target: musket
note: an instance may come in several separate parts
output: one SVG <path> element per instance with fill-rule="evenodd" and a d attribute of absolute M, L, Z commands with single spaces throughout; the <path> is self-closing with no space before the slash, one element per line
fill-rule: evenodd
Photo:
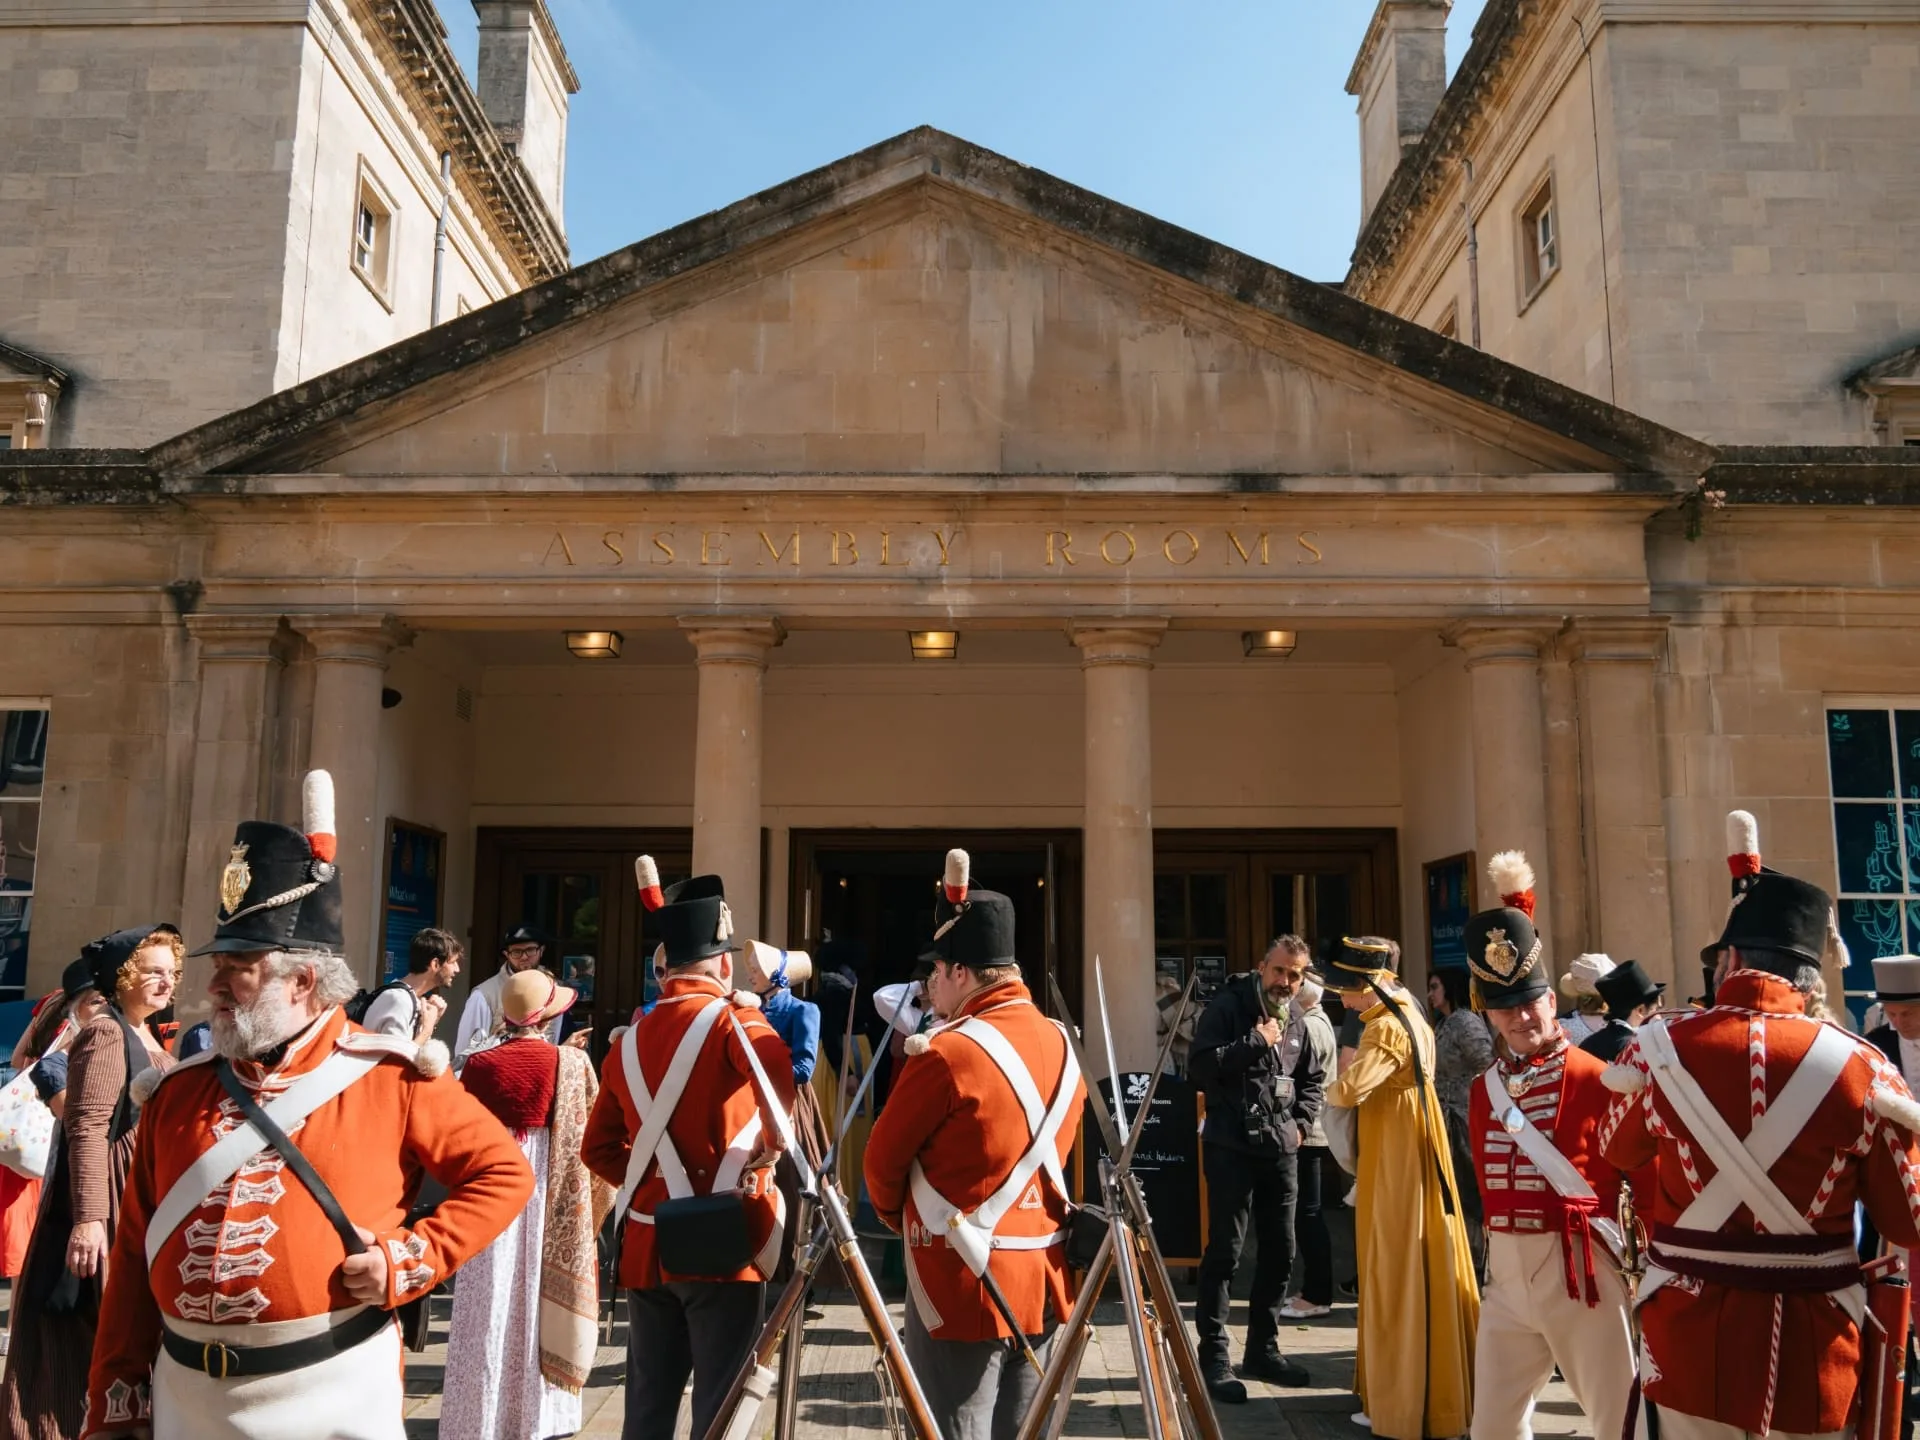
<path fill-rule="evenodd" d="M 866 1324 L 914 1434 L 921 1440 L 942 1440 L 933 1413 L 862 1252 L 843 1194 L 833 1176 L 815 1172 L 799 1145 L 790 1120 L 778 1099 L 739 1016 L 729 1008 L 728 1017 L 743 1048 L 754 1084 L 799 1175 L 802 1195 L 819 1207 L 819 1221 L 840 1258 Z M 724 1440 L 738 1420 L 722 1406 L 704 1440 Z M 751 1390 L 755 1360 L 751 1353 L 734 1385 L 744 1395 Z M 804 1303 L 805 1287 L 799 1286 L 796 1303 Z M 791 1280 L 781 1299 L 797 1287 Z"/>

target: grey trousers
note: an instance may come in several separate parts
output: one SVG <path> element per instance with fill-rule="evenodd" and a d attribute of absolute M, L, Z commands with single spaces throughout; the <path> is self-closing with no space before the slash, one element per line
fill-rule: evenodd
<path fill-rule="evenodd" d="M 691 1440 L 701 1440 L 745 1359 L 762 1325 L 765 1285 L 760 1282 L 677 1282 L 650 1289 L 628 1291 L 629 1343 L 622 1440 L 672 1440 L 683 1393 L 690 1373 L 693 1380 Z"/>
<path fill-rule="evenodd" d="M 906 1307 L 904 1349 L 919 1379 L 944 1440 L 1016 1440 L 1022 1421 L 1038 1394 L 1040 1380 L 1012 1340 L 970 1341 L 937 1340 L 928 1334 L 910 1297 Z M 1042 1365 L 1046 1364 L 1054 1332 L 1051 1328 L 1044 1337 L 1028 1337 Z"/>

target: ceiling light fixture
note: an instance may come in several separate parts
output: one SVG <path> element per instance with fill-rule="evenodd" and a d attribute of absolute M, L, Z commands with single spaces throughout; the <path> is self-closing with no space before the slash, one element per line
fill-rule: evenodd
<path fill-rule="evenodd" d="M 1292 654 L 1297 645 L 1297 632 L 1289 630 L 1244 631 L 1242 637 L 1245 656 L 1249 657 L 1272 658 L 1286 658 Z"/>
<path fill-rule="evenodd" d="M 612 659 L 620 656 L 623 637 L 621 632 L 610 630 L 567 631 L 565 637 L 568 649 L 575 657 L 585 659 Z"/>
<path fill-rule="evenodd" d="M 918 660 L 951 660 L 957 656 L 958 631 L 945 630 L 910 631 L 908 636 L 913 657 Z"/>

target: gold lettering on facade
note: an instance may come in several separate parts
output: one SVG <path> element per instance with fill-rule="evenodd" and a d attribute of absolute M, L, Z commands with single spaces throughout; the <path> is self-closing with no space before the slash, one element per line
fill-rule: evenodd
<path fill-rule="evenodd" d="M 1243 562 L 1251 562 L 1252 552 L 1243 544 L 1235 531 L 1229 528 L 1226 533 L 1233 547 Z M 1259 533 L 1256 543 L 1259 556 L 1259 562 L 1263 567 L 1270 563 L 1269 543 L 1269 533 L 1264 531 Z"/>
<path fill-rule="evenodd" d="M 616 567 L 622 564 L 625 558 L 620 542 L 622 538 L 622 532 L 618 530 L 609 530 L 603 533 L 602 540 L 603 545 L 613 557 L 608 565 Z"/>
<path fill-rule="evenodd" d="M 1323 559 L 1322 553 L 1310 537 L 1317 535 L 1316 531 L 1305 531 L 1297 533 L 1296 542 L 1311 558 L 1296 558 L 1296 563 L 1306 565 L 1319 564 Z"/>
<path fill-rule="evenodd" d="M 557 548 L 563 556 L 566 566 L 572 566 L 576 563 L 568 542 L 563 532 L 556 530 L 553 537 L 543 557 L 542 565 L 549 562 Z"/>
<path fill-rule="evenodd" d="M 665 559 L 655 558 L 650 559 L 650 563 L 654 565 L 670 564 L 675 560 L 675 554 L 668 531 L 654 531 L 650 537 L 653 547 Z"/>
<path fill-rule="evenodd" d="M 766 531 L 762 530 L 759 534 L 773 562 L 780 562 L 789 546 L 792 552 L 791 563 L 796 569 L 800 564 L 800 532 L 797 526 L 792 531 L 788 540 L 778 547 L 774 545 Z M 758 562 L 764 565 L 765 561 Z"/>
<path fill-rule="evenodd" d="M 1129 531 L 1121 530 L 1109 531 L 1102 539 L 1099 548 L 1102 559 L 1109 565 L 1126 565 L 1134 559 L 1137 547 L 1133 536 Z M 1117 559 L 1109 550 L 1109 544 L 1117 537 L 1125 541 L 1126 549 L 1124 556 Z"/>
<path fill-rule="evenodd" d="M 1077 558 L 1071 554 L 1072 535 L 1068 531 L 1049 531 L 1046 535 L 1046 544 L 1045 564 L 1050 568 L 1056 564 L 1056 552 L 1059 558 L 1059 562 L 1067 566 L 1077 565 Z"/>
<path fill-rule="evenodd" d="M 890 531 L 882 530 L 881 537 L 880 566 L 884 568 L 903 568 L 910 562 L 890 562 Z"/>
<path fill-rule="evenodd" d="M 942 568 L 947 567 L 950 563 L 950 545 L 959 533 L 957 529 L 945 536 L 936 528 L 931 531 L 939 546 L 941 555 L 940 564 Z"/>
<path fill-rule="evenodd" d="M 1163 541 L 1162 548 L 1164 557 L 1172 564 L 1182 566 L 1189 564 L 1199 555 L 1200 543 L 1194 532 L 1182 529 L 1177 529 L 1168 533 Z M 1174 537 L 1185 537 L 1185 558 L 1176 558 L 1174 551 Z"/>
<path fill-rule="evenodd" d="M 840 558 L 842 537 L 846 540 L 848 558 L 846 564 L 857 564 L 859 560 L 856 538 L 852 532 L 845 532 L 833 529 L 830 533 L 830 566 L 839 566 L 842 562 Z"/>
<path fill-rule="evenodd" d="M 701 531 L 701 566 L 727 566 L 731 564 L 731 559 L 724 554 L 724 550 L 715 548 L 716 540 L 719 547 L 724 547 L 730 532 L 714 531 Z"/>

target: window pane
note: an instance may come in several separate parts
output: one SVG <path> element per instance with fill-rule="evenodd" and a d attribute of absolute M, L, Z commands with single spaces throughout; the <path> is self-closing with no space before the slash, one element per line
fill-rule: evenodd
<path fill-rule="evenodd" d="M 1891 798 L 1895 795 L 1888 712 L 1880 710 L 1833 710 L 1828 712 L 1828 743 L 1833 797 Z"/>
<path fill-rule="evenodd" d="M 1903 798 L 1920 799 L 1920 711 L 1903 710 L 1895 712 L 1894 719 L 1897 744 L 1901 793 Z"/>
<path fill-rule="evenodd" d="M 1837 904 L 1841 934 L 1849 949 L 1850 967 L 1847 973 L 1847 989 L 1872 989 L 1871 960 L 1877 957 L 1900 954 L 1904 948 L 1901 921 L 1902 903 L 1895 900 L 1842 900 Z"/>
<path fill-rule="evenodd" d="M 38 851 L 37 832 L 41 805 L 36 801 L 0 801 L 0 892 L 26 893 L 32 891 L 35 865 Z"/>
<path fill-rule="evenodd" d="M 1275 874 L 1270 877 L 1270 910 L 1272 934 L 1261 938 L 1262 943 L 1284 934 L 1299 933 L 1300 919 L 1295 912 L 1295 876 L 1290 874 Z"/>
<path fill-rule="evenodd" d="M 41 795 L 50 716 L 47 710 L 0 711 L 0 797 L 35 796 Z"/>
<path fill-rule="evenodd" d="M 1920 805 L 1907 805 L 1900 808 L 1904 842 L 1908 879 L 1904 887 L 1910 891 L 1920 887 Z"/>
<path fill-rule="evenodd" d="M 1186 938 L 1185 887 L 1183 874 L 1163 874 L 1154 876 L 1154 919 L 1156 940 L 1178 940 Z"/>
<path fill-rule="evenodd" d="M 1903 890 L 1901 861 L 1896 836 L 1895 807 L 1891 804 L 1836 804 L 1834 808 L 1840 887 L 1843 893 L 1876 895 Z"/>
<path fill-rule="evenodd" d="M 24 995 L 33 903 L 31 898 L 21 895 L 0 894 L 0 999 L 17 999 Z"/>
<path fill-rule="evenodd" d="M 1227 972 L 1227 958 L 1223 952 L 1197 952 L 1194 956 L 1193 965 L 1200 978 L 1196 988 L 1198 998 L 1209 997 L 1224 982 Z"/>
<path fill-rule="evenodd" d="M 1313 895 L 1314 934 L 1308 939 L 1315 942 L 1350 934 L 1352 929 L 1350 886 L 1348 874 L 1338 873 L 1314 876 Z"/>
<path fill-rule="evenodd" d="M 1227 877 L 1223 872 L 1194 873 L 1188 877 L 1192 908 L 1191 919 L 1194 938 L 1218 940 L 1227 936 Z"/>

